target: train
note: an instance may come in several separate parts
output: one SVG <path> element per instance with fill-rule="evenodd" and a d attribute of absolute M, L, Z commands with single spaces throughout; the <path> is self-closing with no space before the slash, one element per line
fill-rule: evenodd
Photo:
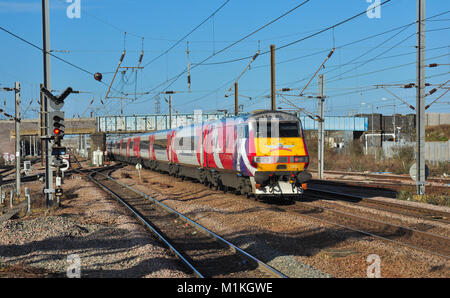
<path fill-rule="evenodd" d="M 307 181 L 311 179 L 311 175 L 307 170 L 309 163 L 309 156 L 300 119 L 293 114 L 281 111 L 263 110 L 244 115 L 208 121 L 172 129 L 151 132 L 125 137 L 115 137 L 107 138 L 106 145 L 106 151 L 112 160 L 134 164 L 140 163 L 143 167 L 153 170 L 167 173 L 172 176 L 193 179 L 205 185 L 226 191 L 231 190 L 238 194 L 257 197 L 266 196 L 278 196 L 287 198 L 302 195 L 307 187 Z"/>

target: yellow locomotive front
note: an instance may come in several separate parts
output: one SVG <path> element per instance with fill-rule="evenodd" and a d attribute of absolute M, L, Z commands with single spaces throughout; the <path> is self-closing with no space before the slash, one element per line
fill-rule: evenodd
<path fill-rule="evenodd" d="M 252 160 L 254 166 L 256 170 L 254 174 L 254 192 L 258 195 L 295 195 L 302 194 L 307 187 L 306 182 L 312 177 L 306 170 L 309 163 L 309 158 L 307 149 L 300 120 L 294 115 L 288 113 L 275 111 L 269 112 L 263 112 L 253 115 L 249 121 L 253 137 L 251 141 L 253 149 Z"/>

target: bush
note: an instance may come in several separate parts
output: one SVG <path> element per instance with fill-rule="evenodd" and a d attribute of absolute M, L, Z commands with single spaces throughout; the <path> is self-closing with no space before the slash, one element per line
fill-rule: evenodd
<path fill-rule="evenodd" d="M 434 165 L 429 165 L 429 175 L 434 177 L 445 176 L 449 176 L 450 172 L 450 163 L 448 162 L 441 162 L 443 163 L 438 163 Z"/>
<path fill-rule="evenodd" d="M 393 158 L 394 162 L 393 165 L 392 172 L 396 174 L 402 174 L 409 173 L 409 170 L 412 164 L 414 163 L 415 159 L 415 150 L 413 146 L 398 146 L 393 148 Z"/>

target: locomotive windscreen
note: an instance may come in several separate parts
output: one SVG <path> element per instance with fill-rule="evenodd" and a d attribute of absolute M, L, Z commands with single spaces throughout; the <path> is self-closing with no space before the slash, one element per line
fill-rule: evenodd
<path fill-rule="evenodd" d="M 298 122 L 291 121 L 285 122 L 281 122 L 275 123 L 262 121 L 257 123 L 257 137 L 262 138 L 269 138 L 273 137 L 286 138 L 293 138 L 300 137 L 300 130 L 298 126 Z M 279 128 L 277 133 L 276 129 L 277 124 Z M 279 134 L 277 135 L 272 136 L 272 134 Z"/>

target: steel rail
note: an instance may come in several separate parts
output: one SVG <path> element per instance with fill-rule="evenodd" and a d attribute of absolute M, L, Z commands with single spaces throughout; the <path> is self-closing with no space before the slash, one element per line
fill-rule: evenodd
<path fill-rule="evenodd" d="M 130 205 L 126 202 L 119 196 L 110 189 L 102 184 L 93 177 L 91 176 L 97 174 L 103 174 L 98 171 L 93 171 L 93 173 L 86 175 L 89 179 L 101 188 L 110 194 L 126 207 L 129 210 L 148 228 L 165 244 L 166 244 L 171 251 L 186 265 L 189 267 L 196 276 L 200 278 L 204 278 L 204 276 L 184 257 L 182 253 L 177 250 L 162 234 L 158 232 L 158 230 L 147 220 L 143 217 Z"/>

